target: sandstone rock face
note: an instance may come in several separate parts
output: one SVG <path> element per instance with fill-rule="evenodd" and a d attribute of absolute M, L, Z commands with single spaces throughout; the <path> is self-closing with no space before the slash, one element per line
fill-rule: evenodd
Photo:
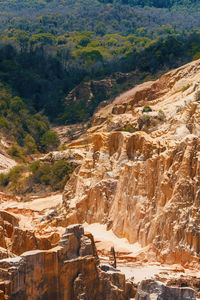
<path fill-rule="evenodd" d="M 200 249 L 200 223 L 199 213 L 200 189 L 199 185 L 200 179 L 200 103 L 195 101 L 195 95 L 199 88 L 200 76 L 200 61 L 197 61 L 166 74 L 156 81 L 143 84 L 118 97 L 113 103 L 99 111 L 94 119 L 94 125 L 85 137 L 70 144 L 71 150 L 79 149 L 85 156 L 67 184 L 63 196 L 64 205 L 60 212 L 64 217 L 56 223 L 64 226 L 69 224 L 86 222 L 91 223 L 98 222 L 106 224 L 118 237 L 126 237 L 131 243 L 138 242 L 143 246 L 150 246 L 155 252 L 161 262 L 172 263 L 181 263 L 187 265 L 190 261 L 197 262 Z M 147 113 L 142 112 L 145 104 L 151 105 L 152 112 Z M 122 130 L 128 124 L 137 131 L 132 133 Z M 98 123 L 99 118 L 107 113 L 108 118 L 102 123 Z M 143 127 L 139 128 L 142 119 Z M 124 107 L 118 110 L 117 106 Z M 151 122 L 146 122 L 147 118 Z"/>
<path fill-rule="evenodd" d="M 100 299 L 112 300 L 117 299 L 122 300 L 129 299 L 131 291 L 126 285 L 125 276 L 109 266 L 107 271 L 103 271 L 99 266 L 98 259 L 96 255 L 96 251 L 93 240 L 88 235 L 84 235 L 83 228 L 79 225 L 67 227 L 59 246 L 47 251 L 36 250 L 23 253 L 20 257 L 0 260 L 0 278 L 2 282 L 0 288 L 4 294 L 14 300 L 36 300 L 43 299 L 74 300 L 83 299 L 89 300 L 93 299 L 102 300 Z"/>
<path fill-rule="evenodd" d="M 164 300 L 195 300 L 196 298 L 194 294 L 194 290 L 190 288 L 180 288 L 168 287 L 163 284 L 160 282 L 155 281 L 151 280 L 145 280 L 140 283 L 140 284 L 137 290 L 135 300 Z"/>
<path fill-rule="evenodd" d="M 20 255 L 26 251 L 39 249 L 44 250 L 50 249 L 54 246 L 58 244 L 60 237 L 58 233 L 51 233 L 47 235 L 38 235 L 32 230 L 21 228 L 19 222 L 19 218 L 14 214 L 4 210 L 0 210 L 0 258 L 15 257 L 13 256 Z"/>

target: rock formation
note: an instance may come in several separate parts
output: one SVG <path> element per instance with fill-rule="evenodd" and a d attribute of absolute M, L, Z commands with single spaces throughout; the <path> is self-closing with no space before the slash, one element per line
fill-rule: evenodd
<path fill-rule="evenodd" d="M 21 256 L 0 260 L 0 277 L 1 281 L 0 288 L 1 292 L 0 297 L 7 299 L 18 300 L 37 300 L 41 299 L 74 300 L 89 300 L 94 299 L 99 300 L 104 299 L 109 300 L 116 299 L 121 300 L 130 299 L 133 295 L 131 283 L 125 281 L 125 276 L 115 269 L 109 266 L 100 266 L 93 239 L 90 234 L 84 234 L 83 228 L 79 225 L 75 225 L 67 228 L 58 246 L 47 251 L 36 250 L 23 253 Z"/>
<path fill-rule="evenodd" d="M 10 207 L 5 204 L 0 212 L 0 275 L 2 283 L 0 283 L 0 299 L 6 296 L 16 299 L 54 299 L 73 300 L 128 299 L 134 297 L 134 290 L 131 282 L 127 283 L 124 276 L 111 266 L 99 264 L 92 236 L 84 233 L 82 227 L 78 225 L 67 228 L 61 240 L 60 236 L 68 225 L 86 222 L 106 224 L 119 237 L 125 237 L 132 243 L 138 242 L 144 249 L 141 260 L 172 264 L 176 263 L 199 269 L 200 237 L 200 214 L 199 210 L 200 198 L 200 82 L 200 60 L 165 74 L 158 81 L 145 83 L 121 95 L 108 105 L 99 109 L 94 117 L 92 126 L 79 138 L 70 143 L 64 151 L 49 153 L 40 159 L 44 161 L 55 161 L 63 158 L 68 160 L 76 167 L 64 190 L 62 203 L 54 198 L 55 204 L 47 207 L 43 203 L 37 211 L 38 200 L 32 200 L 32 209 L 30 203 L 20 203 L 18 198 Z M 156 282 L 148 281 L 141 283 L 137 293 L 136 299 L 195 299 L 193 289 L 170 288 Z M 35 230 L 20 225 L 22 221 L 14 213 L 26 214 L 23 224 L 28 220 Z M 73 94 L 71 101 L 76 101 Z M 166 293 L 172 296 L 166 298 Z"/>
<path fill-rule="evenodd" d="M 194 292 L 194 290 L 190 288 L 182 288 L 168 287 L 161 283 L 161 282 L 150 280 L 145 280 L 140 283 L 140 284 L 137 290 L 135 300 L 151 300 L 149 299 L 156 300 L 186 300 L 190 299 L 191 300 L 195 300 L 196 298 Z"/>
<path fill-rule="evenodd" d="M 45 250 L 49 249 L 58 244 L 60 237 L 58 233 L 53 232 L 46 236 L 38 235 L 34 232 L 34 229 L 30 230 L 23 228 L 19 227 L 19 219 L 16 215 L 11 213 L 4 210 L 0 211 L 0 245 L 1 249 L 0 254 L 0 258 L 15 257 L 16 255 L 20 255 L 24 252 L 31 250 L 42 249 L 40 250 Z"/>
<path fill-rule="evenodd" d="M 200 60 L 163 75 L 158 81 L 145 83 L 123 94 L 115 99 L 113 103 L 101 109 L 95 115 L 93 125 L 84 137 L 69 144 L 70 151 L 81 151 L 84 155 L 70 180 L 66 185 L 63 197 L 64 204 L 59 213 L 65 217 L 57 217 L 57 225 L 66 225 L 74 223 L 82 223 L 86 221 L 89 223 L 98 222 L 106 224 L 118 237 L 126 237 L 131 243 L 138 242 L 143 246 L 149 246 L 157 255 L 160 262 L 188 264 L 192 262 L 198 262 L 198 256 L 200 249 L 199 197 L 200 197 L 199 177 L 200 155 L 200 141 L 199 137 L 200 129 L 200 105 L 196 96 L 199 90 L 200 74 Z M 143 111 L 146 104 L 151 108 L 148 112 Z"/>

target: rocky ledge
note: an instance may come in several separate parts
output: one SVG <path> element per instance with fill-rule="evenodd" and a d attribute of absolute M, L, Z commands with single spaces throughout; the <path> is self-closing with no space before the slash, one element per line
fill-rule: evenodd
<path fill-rule="evenodd" d="M 53 299 L 60 300 L 89 300 L 94 299 L 99 300 L 103 299 L 112 300 L 116 299 L 123 300 L 132 298 L 134 295 L 134 288 L 131 282 L 125 281 L 125 275 L 121 273 L 116 269 L 110 266 L 100 265 L 92 235 L 84 232 L 82 225 L 74 225 L 66 228 L 65 232 L 58 246 L 48 250 L 35 250 L 25 252 L 20 256 L 0 260 L 0 299 L 25 300 Z"/>

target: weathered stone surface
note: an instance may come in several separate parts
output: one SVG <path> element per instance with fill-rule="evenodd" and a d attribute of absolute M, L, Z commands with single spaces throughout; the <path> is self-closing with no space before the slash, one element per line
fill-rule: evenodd
<path fill-rule="evenodd" d="M 117 80 L 108 78 L 101 80 L 82 83 L 75 88 L 70 92 L 66 98 L 66 103 L 71 103 L 75 102 L 86 101 L 85 102 L 86 107 L 93 98 L 104 100 L 111 94 L 113 84 L 115 84 Z"/>
<path fill-rule="evenodd" d="M 70 148 L 85 151 L 85 155 L 66 186 L 63 195 L 63 207 L 59 212 L 61 217 L 57 224 L 68 225 L 73 223 L 96 222 L 107 224 L 108 228 L 113 230 L 118 237 L 126 237 L 131 243 L 138 242 L 143 246 L 148 246 L 155 251 L 159 260 L 170 264 L 179 263 L 186 265 L 197 262 L 200 249 L 199 187 L 200 145 L 200 104 L 194 100 L 200 80 L 200 60 L 163 75 L 158 81 L 142 84 L 116 98 L 113 103 L 100 110 L 95 117 L 106 116 L 107 120 L 100 124 L 96 125 L 95 120 L 92 128 L 88 130 L 87 136 L 70 144 Z M 133 133 L 126 132 L 122 130 L 127 125 L 133 126 L 137 131 Z M 144 105 L 150 105 L 153 112 L 147 113 L 142 112 Z M 158 122 L 155 124 L 145 122 L 146 118 Z M 145 127 L 139 128 L 139 120 L 143 120 Z M 120 107 L 120 114 L 112 111 Z M 190 86 L 186 91 L 182 91 L 185 85 Z M 121 106 L 126 108 L 121 111 Z M 115 131 L 117 127 L 121 131 Z"/>
<path fill-rule="evenodd" d="M 100 300 L 116 300 L 114 299 L 124 300 L 128 299 L 131 292 L 130 283 L 126 286 L 125 276 L 113 268 L 103 271 L 99 266 L 98 259 L 96 255 L 94 240 L 89 238 L 90 235 L 84 235 L 83 228 L 79 225 L 67 227 L 59 245 L 53 249 L 44 251 L 40 250 L 29 251 L 24 253 L 19 257 L 0 260 L 0 281 L 2 281 L 1 288 L 7 296 L 14 300 L 39 300 L 45 299 L 68 300 L 76 300 L 80 299 L 89 300 L 93 299 Z"/>
<path fill-rule="evenodd" d="M 194 295 L 194 290 L 190 288 L 182 288 L 170 287 L 166 286 L 160 282 L 151 280 L 143 280 L 138 287 L 136 295 L 135 300 L 164 300 L 196 300 L 195 293 Z"/>
<path fill-rule="evenodd" d="M 13 257 L 27 251 L 32 250 L 40 249 L 45 250 L 50 249 L 58 244 L 60 239 L 60 234 L 53 232 L 48 234 L 42 235 L 36 235 L 34 231 L 30 230 L 22 229 L 19 225 L 19 218 L 15 215 L 9 212 L 1 210 L 0 213 L 0 258 Z"/>
<path fill-rule="evenodd" d="M 19 224 L 19 220 L 15 215 L 4 210 L 0 210 L 0 214 L 1 220 L 2 218 L 5 222 L 6 221 L 14 226 L 18 226 Z M 14 196 L 13 199 L 15 199 Z"/>
<path fill-rule="evenodd" d="M 190 136 L 172 149 L 166 150 L 166 147 L 142 132 L 133 134 L 119 132 L 107 134 L 95 134 L 93 143 L 87 145 L 90 149 L 81 166 L 74 174 L 66 186 L 63 198 L 66 209 L 66 224 L 88 221 L 90 223 L 94 222 L 107 223 L 119 237 L 127 237 L 131 243 L 139 241 L 142 246 L 152 244 L 156 250 L 163 251 L 163 260 L 170 263 L 187 263 L 191 251 L 199 253 L 199 222 L 198 197 L 199 163 L 197 157 L 200 150 L 200 141 L 198 137 Z M 167 249 L 175 249 L 168 254 Z M 171 226 L 175 222 L 177 226 Z"/>

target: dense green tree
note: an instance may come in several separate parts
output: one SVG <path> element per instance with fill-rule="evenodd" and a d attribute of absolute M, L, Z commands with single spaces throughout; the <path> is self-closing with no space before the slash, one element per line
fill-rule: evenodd
<path fill-rule="evenodd" d="M 43 136 L 41 138 L 41 145 L 43 150 L 47 152 L 50 151 L 54 150 L 58 148 L 60 142 L 58 136 L 56 132 L 52 130 L 48 130 L 50 131 L 45 132 Z"/>

